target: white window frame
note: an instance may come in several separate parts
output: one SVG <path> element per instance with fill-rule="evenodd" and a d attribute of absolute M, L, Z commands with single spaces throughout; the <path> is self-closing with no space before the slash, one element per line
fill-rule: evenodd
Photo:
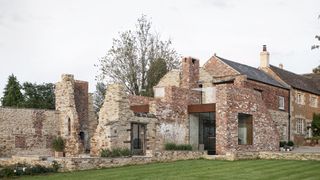
<path fill-rule="evenodd" d="M 284 97 L 283 96 L 279 96 L 279 109 L 281 110 L 285 110 L 285 104 Z"/>
<path fill-rule="evenodd" d="M 296 133 L 299 134 L 304 134 L 304 119 L 300 118 L 297 118 L 296 121 Z"/>

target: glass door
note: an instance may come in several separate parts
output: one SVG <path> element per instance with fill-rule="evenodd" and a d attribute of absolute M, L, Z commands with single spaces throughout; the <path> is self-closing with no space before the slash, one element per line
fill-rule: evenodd
<path fill-rule="evenodd" d="M 144 155 L 145 153 L 145 124 L 136 123 L 132 123 L 131 126 L 131 150 L 133 155 Z"/>

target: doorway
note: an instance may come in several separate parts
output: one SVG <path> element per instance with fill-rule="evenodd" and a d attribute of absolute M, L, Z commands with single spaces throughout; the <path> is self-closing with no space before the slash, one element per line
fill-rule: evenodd
<path fill-rule="evenodd" d="M 209 156 L 210 155 L 212 155 L 216 154 L 216 128 L 215 117 L 215 113 L 211 112 L 207 112 L 209 113 L 199 113 L 199 144 L 203 144 L 203 146 L 204 150 L 208 151 Z"/>
<path fill-rule="evenodd" d="M 131 151 L 133 155 L 144 155 L 145 153 L 145 135 L 146 131 L 145 124 L 137 123 L 132 123 L 131 126 Z"/>

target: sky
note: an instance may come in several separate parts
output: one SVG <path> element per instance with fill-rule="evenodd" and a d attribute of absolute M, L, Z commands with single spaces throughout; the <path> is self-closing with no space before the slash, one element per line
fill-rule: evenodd
<path fill-rule="evenodd" d="M 99 74 L 98 69 L 94 65 L 99 63 L 99 58 L 103 57 L 112 45 L 112 39 L 118 37 L 118 33 L 134 28 L 137 19 L 144 13 L 152 22 L 153 30 L 161 34 L 162 40 L 172 39 L 172 46 L 182 56 L 190 56 L 200 59 L 201 64 L 205 63 L 215 52 L 218 56 L 255 67 L 259 67 L 259 54 L 262 49 L 262 45 L 266 44 L 270 53 L 270 63 L 274 65 L 284 64 L 284 68 L 295 73 L 309 73 L 312 69 L 320 64 L 320 50 L 311 50 L 310 46 L 316 43 L 315 35 L 320 33 L 320 21 L 318 17 L 320 13 L 320 0 L 241 0 L 147 0 L 108 0 L 0 0 L 0 98 L 7 82 L 8 76 L 13 73 L 21 83 L 26 81 L 38 83 L 49 82 L 54 83 L 59 81 L 62 73 L 74 74 L 75 79 L 89 81 L 89 91 L 93 92 L 96 84 L 95 76 Z"/>

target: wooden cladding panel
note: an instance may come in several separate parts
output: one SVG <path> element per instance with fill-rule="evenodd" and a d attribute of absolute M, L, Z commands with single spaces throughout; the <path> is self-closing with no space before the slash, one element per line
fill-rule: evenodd
<path fill-rule="evenodd" d="M 188 113 L 193 113 L 208 112 L 215 112 L 215 110 L 216 104 L 214 103 L 210 104 L 198 104 L 188 105 Z"/>
<path fill-rule="evenodd" d="M 149 111 L 149 105 L 133 105 L 135 106 L 130 106 L 130 108 L 133 112 L 140 113 L 148 113 Z"/>

